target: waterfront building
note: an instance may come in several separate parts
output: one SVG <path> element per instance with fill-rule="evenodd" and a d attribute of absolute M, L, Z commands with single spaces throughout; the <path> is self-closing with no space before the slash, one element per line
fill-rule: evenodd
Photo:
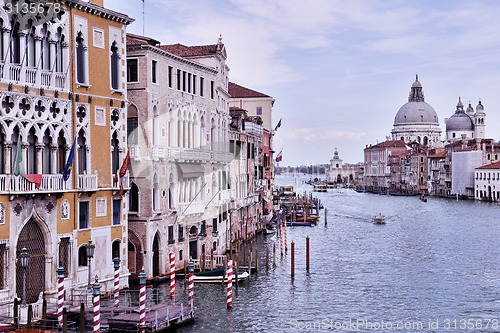
<path fill-rule="evenodd" d="M 113 290 L 113 257 L 119 257 L 121 268 L 121 286 L 127 286 L 127 203 L 120 195 L 120 183 L 125 190 L 128 186 L 128 175 L 119 173 L 126 151 L 126 100 L 124 55 L 126 26 L 133 21 L 129 16 L 103 8 L 103 0 L 54 2 L 59 14 L 49 20 L 34 23 L 25 16 L 8 16 L 2 0 L 0 8 L 2 26 L 0 92 L 1 105 L 0 136 L 0 304 L 11 302 L 14 297 L 21 297 L 25 282 L 26 302 L 41 306 L 41 296 L 55 303 L 57 291 L 56 269 L 61 265 L 64 269 L 64 282 L 67 299 L 87 290 L 91 273 L 98 276 L 104 291 Z M 24 247 L 29 257 L 28 269 L 22 269 L 19 258 Z M 93 256 L 87 257 L 87 246 L 92 241 L 95 248 Z"/>
<path fill-rule="evenodd" d="M 429 177 L 428 193 L 430 195 L 445 196 L 445 181 L 446 175 L 445 166 L 446 152 L 445 148 L 433 148 L 428 151 Z"/>
<path fill-rule="evenodd" d="M 391 184 L 391 179 L 389 161 L 389 156 L 395 156 L 407 151 L 408 149 L 407 145 L 401 140 L 388 140 L 374 145 L 367 146 L 364 150 L 364 185 L 366 190 L 377 192 L 382 192 L 386 193 Z"/>
<path fill-rule="evenodd" d="M 232 189 L 230 217 L 231 225 L 231 242 L 238 242 L 252 238 L 258 231 L 262 231 L 266 226 L 263 222 L 262 193 L 262 158 L 258 153 L 262 148 L 263 129 L 261 117 L 255 116 L 248 116 L 247 111 L 236 107 L 230 107 L 231 120 L 230 127 L 230 152 L 234 154 L 234 158 L 230 165 L 229 174 L 230 184 L 229 188 Z"/>
<path fill-rule="evenodd" d="M 229 186 L 229 164 L 233 157 L 229 150 L 229 122 L 228 67 L 225 62 L 227 54 L 221 39 L 216 44 L 197 46 L 186 46 L 181 44 L 165 45 L 151 38 L 128 34 L 127 39 L 127 79 L 130 104 L 128 110 L 128 138 L 131 154 L 131 180 L 129 220 L 129 269 L 135 276 L 144 265 L 147 276 L 159 276 L 168 272 L 170 254 L 174 254 L 177 269 L 182 268 L 190 258 L 197 259 L 210 254 L 223 254 L 228 249 L 229 229 L 228 214 L 231 196 Z"/>
<path fill-rule="evenodd" d="M 272 193 L 274 186 L 274 160 L 273 156 L 274 152 L 272 142 L 275 132 L 272 121 L 272 110 L 275 100 L 270 96 L 242 86 L 229 81 L 229 92 L 231 97 L 229 103 L 231 107 L 239 108 L 247 111 L 248 116 L 257 116 L 261 118 L 263 130 L 262 149 L 256 153 L 262 157 L 262 177 L 261 184 L 257 185 L 261 188 L 261 197 L 264 215 L 267 222 L 272 218 L 273 205 L 272 204 Z"/>
<path fill-rule="evenodd" d="M 357 175 L 364 169 L 360 167 L 350 166 L 345 166 L 342 159 L 339 156 L 337 148 L 335 148 L 333 157 L 330 161 L 330 165 L 327 174 L 327 181 L 345 185 L 356 185 Z"/>
<path fill-rule="evenodd" d="M 485 201 L 498 202 L 500 201 L 500 162 L 495 162 L 490 164 L 484 165 L 476 168 L 474 172 L 474 196 L 476 200 L 481 200 Z"/>
<path fill-rule="evenodd" d="M 483 165 L 482 160 L 482 150 L 473 150 L 471 151 L 458 151 L 452 152 L 452 167 L 451 176 L 452 178 L 450 195 L 466 198 L 473 198 L 475 194 L 474 191 L 474 177 L 475 169 Z"/>
<path fill-rule="evenodd" d="M 415 81 L 412 85 L 408 98 L 408 102 L 401 107 L 395 116 L 393 128 L 391 132 L 392 136 L 392 140 L 400 140 L 406 142 L 411 142 L 415 141 L 425 146 L 433 147 L 440 144 L 440 137 L 441 131 L 437 114 L 431 105 L 425 102 L 422 85 L 419 81 L 417 76 Z"/>
<path fill-rule="evenodd" d="M 460 140 L 481 139 L 485 139 L 485 116 L 484 107 L 480 100 L 476 108 L 476 113 L 469 102 L 466 112 L 460 98 L 459 99 L 455 112 L 449 119 L 445 119 L 446 129 L 446 140 L 449 142 Z"/>

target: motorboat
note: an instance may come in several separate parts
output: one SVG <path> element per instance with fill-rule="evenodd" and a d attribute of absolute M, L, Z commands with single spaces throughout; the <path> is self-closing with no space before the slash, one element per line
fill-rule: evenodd
<path fill-rule="evenodd" d="M 385 218 L 385 216 L 380 213 L 378 214 L 373 217 L 373 222 L 376 224 L 384 224 L 386 223 Z"/>
<path fill-rule="evenodd" d="M 194 275 L 194 282 L 199 283 L 227 283 L 227 278 L 225 268 L 221 267 L 216 269 L 200 272 L 196 272 Z M 241 270 L 243 271 L 238 271 L 237 278 L 238 276 L 238 281 L 242 281 L 249 277 L 249 272 Z M 236 274 L 233 273 L 233 283 L 236 279 Z"/>

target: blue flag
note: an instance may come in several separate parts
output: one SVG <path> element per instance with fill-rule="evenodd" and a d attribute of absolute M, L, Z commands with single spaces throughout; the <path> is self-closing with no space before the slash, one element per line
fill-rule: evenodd
<path fill-rule="evenodd" d="M 278 128 L 281 127 L 281 119 L 282 121 L 281 117 L 280 119 L 274 130 L 277 131 Z"/>
<path fill-rule="evenodd" d="M 63 180 L 66 181 L 68 180 L 71 174 L 71 171 L 73 167 L 74 153 L 76 141 L 76 138 L 75 138 L 68 157 L 65 167 L 62 173 L 63 175 Z"/>

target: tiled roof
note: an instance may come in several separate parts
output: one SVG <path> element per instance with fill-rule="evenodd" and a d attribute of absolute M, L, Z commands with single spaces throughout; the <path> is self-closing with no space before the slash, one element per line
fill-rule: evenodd
<path fill-rule="evenodd" d="M 236 98 L 245 98 L 264 97 L 269 98 L 270 96 L 250 89 L 236 84 L 232 82 L 229 82 L 228 90 L 231 97 Z"/>
<path fill-rule="evenodd" d="M 217 44 L 197 46 L 187 46 L 182 44 L 176 43 L 178 44 L 164 45 L 158 46 L 163 50 L 178 56 L 183 57 L 205 56 L 212 55 L 216 54 L 218 45 Z"/>
<path fill-rule="evenodd" d="M 486 165 L 479 167 L 475 168 L 478 169 L 500 169 L 500 161 L 496 162 Z"/>
<path fill-rule="evenodd" d="M 149 37 L 141 36 L 133 34 L 127 33 L 126 39 L 127 45 L 139 45 L 137 44 L 144 45 L 149 45 L 156 46 L 161 43 L 159 41 Z"/>
<path fill-rule="evenodd" d="M 433 154 L 429 155 L 429 158 L 442 158 L 446 157 L 446 151 L 444 150 L 440 150 L 438 151 L 437 151 Z"/>
<path fill-rule="evenodd" d="M 406 146 L 406 145 L 403 141 L 399 140 L 391 140 L 389 141 L 385 141 L 377 144 L 367 148 L 405 148 Z"/>

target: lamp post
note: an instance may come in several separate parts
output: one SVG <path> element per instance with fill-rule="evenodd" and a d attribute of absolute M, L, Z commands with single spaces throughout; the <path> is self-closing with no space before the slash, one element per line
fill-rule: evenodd
<path fill-rule="evenodd" d="M 26 272 L 29 265 L 30 258 L 27 250 L 25 246 L 21 249 L 20 258 L 20 264 L 23 270 L 23 280 L 22 301 L 22 306 L 25 307 L 26 305 Z"/>
<path fill-rule="evenodd" d="M 95 246 L 96 245 L 92 243 L 92 240 L 89 240 L 86 246 L 86 253 L 88 261 L 88 288 L 90 291 L 92 287 L 91 282 L 91 261 L 94 255 Z"/>

